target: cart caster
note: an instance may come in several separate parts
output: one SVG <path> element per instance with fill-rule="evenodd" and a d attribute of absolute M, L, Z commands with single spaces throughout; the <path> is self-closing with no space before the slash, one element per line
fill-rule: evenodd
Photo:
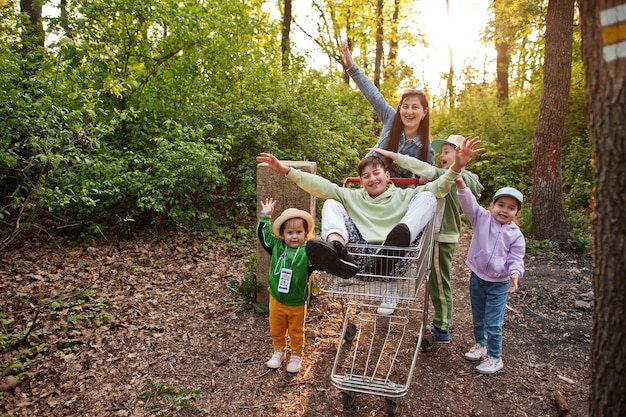
<path fill-rule="evenodd" d="M 344 337 L 347 342 L 351 342 L 354 338 L 356 334 L 356 325 L 352 323 L 347 325 Z"/>
<path fill-rule="evenodd" d="M 396 399 L 387 398 L 386 401 L 386 410 L 389 416 L 395 416 L 397 413 L 399 405 L 399 401 L 400 400 Z"/>
<path fill-rule="evenodd" d="M 343 404 L 344 409 L 350 409 L 354 404 L 355 400 L 355 396 L 353 393 L 345 392 L 342 391 L 341 394 L 342 406 Z"/>
<path fill-rule="evenodd" d="M 435 341 L 435 336 L 432 332 L 428 334 L 424 334 L 422 338 L 422 342 L 421 345 L 422 349 L 427 352 L 432 350 L 435 344 L 436 340 Z"/>

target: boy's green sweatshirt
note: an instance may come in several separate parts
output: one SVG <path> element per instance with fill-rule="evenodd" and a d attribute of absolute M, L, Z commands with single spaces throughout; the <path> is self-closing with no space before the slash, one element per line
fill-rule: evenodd
<path fill-rule="evenodd" d="M 437 199 L 441 199 L 449 193 L 455 179 L 459 174 L 450 169 L 435 180 L 425 185 L 414 188 L 399 188 L 390 183 L 385 192 L 376 198 L 372 198 L 364 188 L 351 188 L 343 187 L 333 183 L 322 177 L 292 168 L 286 176 L 296 183 L 302 189 L 317 197 L 324 199 L 333 199 L 341 202 L 364 239 L 369 243 L 376 244 L 383 242 L 391 229 L 397 225 L 403 217 L 412 198 L 418 193 L 424 191 L 431 191 Z"/>
<path fill-rule="evenodd" d="M 435 240 L 442 243 L 458 243 L 460 237 L 461 223 L 461 209 L 456 190 L 456 185 L 452 185 L 450 192 L 446 195 L 444 199 L 438 201 L 438 206 L 437 213 L 441 216 L 440 228 L 436 231 Z M 438 178 L 446 173 L 446 169 L 436 167 L 413 157 L 401 154 L 399 154 L 395 163 L 405 168 L 410 170 L 418 175 L 433 179 Z M 462 170 L 461 175 L 466 185 L 476 197 L 478 200 L 484 187 L 480 184 L 478 175 L 466 170 Z"/>

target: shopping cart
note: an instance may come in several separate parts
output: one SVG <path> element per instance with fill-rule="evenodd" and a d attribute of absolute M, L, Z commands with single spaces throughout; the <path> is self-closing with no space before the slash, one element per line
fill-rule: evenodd
<path fill-rule="evenodd" d="M 347 244 L 348 249 L 359 268 L 357 275 L 349 279 L 343 279 L 324 272 L 320 277 L 321 291 L 327 296 L 338 299 L 341 303 L 343 315 L 343 326 L 331 375 L 331 383 L 340 390 L 342 404 L 346 410 L 354 405 L 356 394 L 369 394 L 385 397 L 387 414 L 393 415 L 397 414 L 400 398 L 407 394 L 420 348 L 427 351 L 432 349 L 436 339 L 427 326 L 429 301 L 428 286 L 429 274 L 433 247 L 434 217 L 428 223 L 416 245 L 408 248 L 384 246 L 384 256 L 379 250 L 382 245 Z M 393 314 L 379 314 L 377 310 L 383 301 L 391 298 L 398 302 Z M 393 179 L 394 183 L 415 184 L 407 179 Z M 423 304 L 417 302 L 421 287 L 424 289 Z M 394 261 L 388 269 L 379 266 L 388 265 L 389 259 Z M 359 178 L 348 178 L 345 182 L 356 182 Z"/>

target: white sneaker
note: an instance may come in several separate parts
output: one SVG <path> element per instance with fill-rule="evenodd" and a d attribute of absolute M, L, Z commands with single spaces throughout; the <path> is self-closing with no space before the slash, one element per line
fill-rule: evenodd
<path fill-rule="evenodd" d="M 381 315 L 390 315 L 394 312 L 398 302 L 398 293 L 393 293 L 385 296 L 381 304 L 377 309 L 377 313 Z"/>
<path fill-rule="evenodd" d="M 294 373 L 295 373 L 299 372 L 301 365 L 302 359 L 300 356 L 292 355 L 291 356 L 286 368 L 287 372 Z"/>
<path fill-rule="evenodd" d="M 489 355 L 476 367 L 476 372 L 483 374 L 492 374 L 502 369 L 503 367 L 503 363 L 501 358 L 495 358 Z"/>
<path fill-rule="evenodd" d="M 270 360 L 267 363 L 267 367 L 274 369 L 278 369 L 281 365 L 283 361 L 283 351 L 281 350 L 276 350 Z"/>
<path fill-rule="evenodd" d="M 479 343 L 476 343 L 469 351 L 465 353 L 465 358 L 470 361 L 476 361 L 484 359 L 487 354 L 487 348 Z"/>

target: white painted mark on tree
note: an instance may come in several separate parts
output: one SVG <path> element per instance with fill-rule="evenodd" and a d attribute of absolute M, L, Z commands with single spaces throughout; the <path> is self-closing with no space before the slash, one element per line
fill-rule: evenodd
<path fill-rule="evenodd" d="M 626 4 L 601 11 L 600 20 L 602 30 L 603 50 L 603 54 L 605 61 L 610 62 L 622 58 L 626 58 Z"/>

